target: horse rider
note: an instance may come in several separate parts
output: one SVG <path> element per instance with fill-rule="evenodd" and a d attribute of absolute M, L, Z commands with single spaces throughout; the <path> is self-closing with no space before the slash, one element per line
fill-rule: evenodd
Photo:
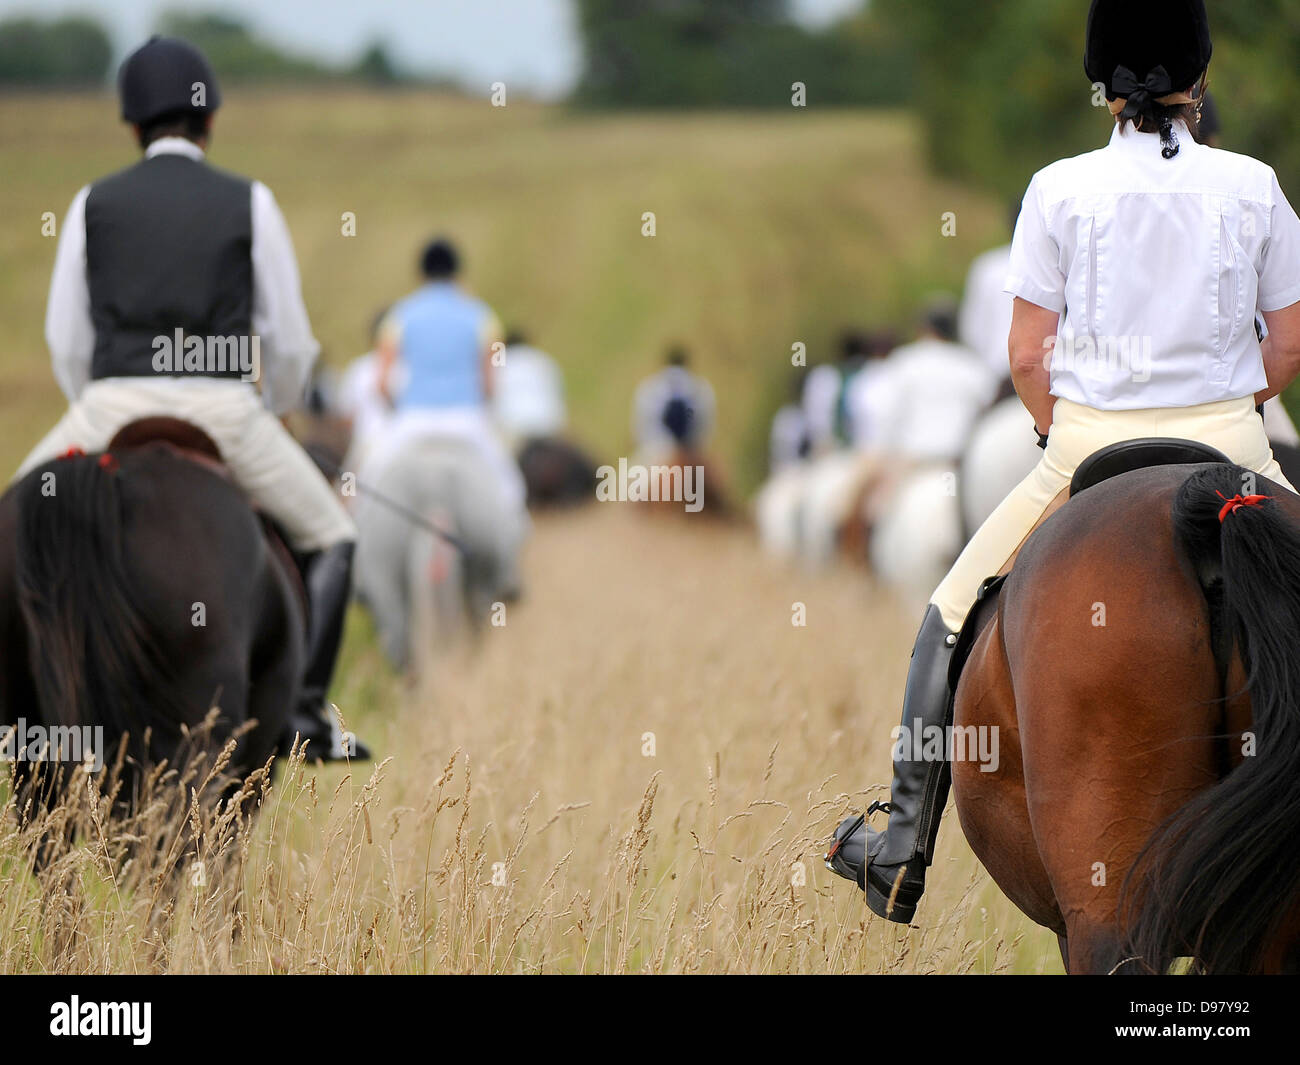
<path fill-rule="evenodd" d="M 945 295 L 932 299 L 923 312 L 917 340 L 897 348 L 882 361 L 872 361 L 847 383 L 847 402 L 855 447 L 912 463 L 953 462 L 959 457 L 977 418 L 996 394 L 996 379 L 974 351 L 957 342 L 957 311 L 955 301 Z"/>
<path fill-rule="evenodd" d="M 1134 438 L 1175 437 L 1200 441 L 1225 453 L 1233 462 L 1290 489 L 1271 451 L 1257 406 L 1287 387 L 1300 371 L 1300 222 L 1269 165 L 1197 143 L 1194 134 L 1212 49 L 1204 0 L 1094 0 L 1088 21 L 1085 69 L 1091 81 L 1104 87 L 1114 121 L 1107 147 L 1050 165 L 1032 179 L 1023 202 L 1005 287 L 1016 298 L 1008 351 L 1015 388 L 1035 420 L 1045 453 L 1038 465 L 983 524 L 932 596 L 913 650 L 901 715 L 908 733 L 947 724 L 949 659 L 958 634 L 984 580 L 1002 570 L 1085 459 L 1107 445 Z M 943 801 L 946 764 L 939 758 L 912 760 L 901 742 L 895 752 L 891 802 L 871 806 L 888 814 L 887 828 L 879 833 L 857 821 L 840 825 L 844 859 L 836 871 L 857 879 L 873 912 L 896 922 L 910 922 L 922 891 Z M 1253 322 L 1258 309 L 1270 332 L 1261 345 Z"/>
<path fill-rule="evenodd" d="M 498 434 L 492 418 L 496 362 L 505 352 L 501 325 L 494 311 L 459 284 L 460 253 L 447 238 L 435 238 L 425 248 L 421 257 L 422 286 L 395 304 L 381 326 L 378 348 L 380 390 L 395 409 L 383 442 L 375 447 L 369 462 L 372 480 L 411 443 L 421 439 L 448 438 L 473 446 L 492 469 L 505 509 L 516 517 L 517 536 L 521 542 L 529 526 L 526 505 L 526 486 L 518 466 Z M 516 575 L 509 574 L 501 591 L 508 598 L 518 594 Z"/>
<path fill-rule="evenodd" d="M 71 406 L 22 464 L 18 477 L 73 448 L 102 451 L 119 429 L 138 418 L 165 415 L 189 421 L 212 437 L 235 481 L 255 505 L 277 522 L 294 551 L 306 557 L 303 572 L 309 603 L 307 658 L 299 702 L 282 743 L 286 749 L 296 733 L 309 743 L 309 758 L 367 757 L 351 736 L 345 743 L 325 700 L 340 645 L 356 531 L 334 490 L 276 417 L 297 406 L 318 350 L 302 300 L 298 269 L 285 219 L 266 185 L 215 169 L 205 159 L 220 91 L 207 58 L 183 40 L 155 36 L 128 57 L 119 74 L 120 108 L 144 155 L 136 164 L 81 189 L 73 200 L 60 233 L 48 301 L 45 331 L 56 377 Z"/>
<path fill-rule="evenodd" d="M 804 379 L 802 374 L 798 373 L 790 378 L 788 401 L 773 415 L 769 435 L 769 469 L 773 474 L 786 469 L 802 466 L 808 459 L 812 450 L 812 436 L 806 413 L 801 402 Z"/>
<path fill-rule="evenodd" d="M 805 377 L 802 400 L 812 436 L 814 454 L 819 455 L 840 450 L 851 436 L 850 411 L 846 404 L 851 385 L 872 359 L 877 360 L 887 353 L 873 349 L 873 340 L 857 330 L 848 330 L 840 338 L 836 362 L 822 363 L 810 369 Z"/>
<path fill-rule="evenodd" d="M 384 438 L 393 413 L 392 408 L 380 388 L 380 359 L 377 351 L 380 327 L 389 312 L 386 308 L 373 318 L 370 329 L 371 349 L 350 361 L 340 378 L 335 397 L 335 409 L 348 423 L 350 440 L 343 465 L 346 470 L 357 470 L 363 467 L 376 444 Z"/>
<path fill-rule="evenodd" d="M 557 438 L 564 433 L 568 421 L 563 374 L 551 355 L 533 345 L 522 331 L 515 330 L 506 335 L 504 357 L 496 375 L 494 409 L 497 424 L 516 449 L 530 441 Z"/>
<path fill-rule="evenodd" d="M 684 346 L 674 345 L 669 350 L 664 368 L 640 383 L 635 393 L 633 407 L 633 430 L 639 454 L 649 461 L 668 460 L 679 447 L 697 449 L 703 446 L 712 432 L 715 409 L 714 391 L 708 381 L 690 370 L 690 355 Z"/>

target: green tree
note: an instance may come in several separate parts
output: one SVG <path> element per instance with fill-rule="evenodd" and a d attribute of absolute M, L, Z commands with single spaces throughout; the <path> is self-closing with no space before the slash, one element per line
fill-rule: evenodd
<path fill-rule="evenodd" d="M 30 18 L 17 18 L 0 22 L 0 86 L 67 87 L 82 87 L 102 84 L 107 79 L 112 53 L 111 42 L 105 29 L 95 20 L 81 15 L 50 21 L 40 21 Z"/>
<path fill-rule="evenodd" d="M 579 23 L 584 45 L 584 74 L 574 96 L 577 103 L 599 107 L 789 107 L 793 82 L 805 84 L 810 102 L 821 104 L 900 103 L 909 95 L 911 64 L 906 40 L 865 10 L 822 32 L 809 32 L 790 21 L 787 0 L 578 0 Z"/>
<path fill-rule="evenodd" d="M 218 14 L 171 11 L 163 14 L 158 21 L 158 33 L 184 39 L 202 50 L 222 80 L 228 82 L 249 81 L 314 81 L 337 76 L 336 72 L 313 60 L 291 55 L 260 39 L 242 21 Z"/>
<path fill-rule="evenodd" d="M 404 80 L 392 61 L 384 44 L 377 41 L 369 45 L 351 69 L 350 73 L 359 80 L 381 86 L 390 86 Z"/>
<path fill-rule="evenodd" d="M 1020 195 L 1033 172 L 1050 161 L 1097 147 L 1109 136 L 1109 113 L 1095 104 L 1082 64 L 1089 0 L 925 0 L 874 0 L 873 7 L 882 23 L 907 41 L 917 63 L 916 107 L 924 122 L 931 160 L 940 173 L 975 181 L 1006 196 Z M 1286 188 L 1300 192 L 1300 0 L 1208 0 L 1216 47 L 1210 75 L 1224 123 L 1223 146 L 1258 156 L 1278 168 Z"/>

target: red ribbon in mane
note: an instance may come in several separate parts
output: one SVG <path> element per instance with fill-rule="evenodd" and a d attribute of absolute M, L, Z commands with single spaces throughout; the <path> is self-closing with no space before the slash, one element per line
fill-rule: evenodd
<path fill-rule="evenodd" d="M 1229 515 L 1244 507 L 1251 507 L 1258 506 L 1263 502 L 1275 498 L 1270 496 L 1258 495 L 1243 496 L 1239 494 L 1231 498 L 1226 497 L 1220 492 L 1215 493 L 1225 502 L 1219 513 L 1219 520 L 1222 524 Z"/>
<path fill-rule="evenodd" d="M 108 451 L 99 456 L 97 463 L 99 467 L 111 474 L 117 473 L 119 468 L 118 459 Z M 74 446 L 57 456 L 58 460 L 63 461 L 87 456 L 82 448 Z"/>

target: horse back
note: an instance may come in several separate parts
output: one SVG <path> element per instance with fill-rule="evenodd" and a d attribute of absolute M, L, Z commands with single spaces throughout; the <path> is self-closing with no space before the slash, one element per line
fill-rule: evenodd
<path fill-rule="evenodd" d="M 25 662 L 16 662 L 8 639 L 5 650 L 20 679 L 7 685 L 10 695 L 27 680 L 35 693 L 27 714 L 49 723 L 101 726 L 109 750 L 125 735 L 135 756 L 153 761 L 174 758 L 184 737 L 216 707 L 219 712 L 218 739 L 234 732 L 256 711 L 263 735 L 242 743 L 253 765 L 275 746 L 262 741 L 289 713 L 298 671 L 280 668 L 286 656 L 301 661 L 302 620 L 293 608 L 289 582 L 244 497 L 227 478 L 167 443 L 152 443 L 101 456 L 78 456 L 48 463 L 11 488 L 0 505 L 0 523 L 11 523 L 16 532 L 0 570 L 4 625 L 22 632 Z M 260 695 L 254 691 L 260 677 L 291 673 L 295 679 L 274 684 Z"/>

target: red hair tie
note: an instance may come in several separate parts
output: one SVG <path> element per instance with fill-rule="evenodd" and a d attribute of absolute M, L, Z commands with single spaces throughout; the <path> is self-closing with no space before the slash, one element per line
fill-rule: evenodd
<path fill-rule="evenodd" d="M 98 460 L 99 467 L 110 473 L 117 473 L 119 466 L 117 459 L 109 452 L 102 453 Z"/>
<path fill-rule="evenodd" d="M 67 460 L 85 456 L 86 452 L 80 447 L 73 446 L 68 449 L 56 457 L 60 460 Z"/>
<path fill-rule="evenodd" d="M 1239 494 L 1230 499 L 1221 493 L 1216 491 L 1216 495 L 1225 502 L 1219 513 L 1219 520 L 1222 524 L 1229 515 L 1244 507 L 1252 507 L 1260 505 L 1263 501 L 1275 499 L 1274 497 L 1259 495 L 1243 496 Z"/>

